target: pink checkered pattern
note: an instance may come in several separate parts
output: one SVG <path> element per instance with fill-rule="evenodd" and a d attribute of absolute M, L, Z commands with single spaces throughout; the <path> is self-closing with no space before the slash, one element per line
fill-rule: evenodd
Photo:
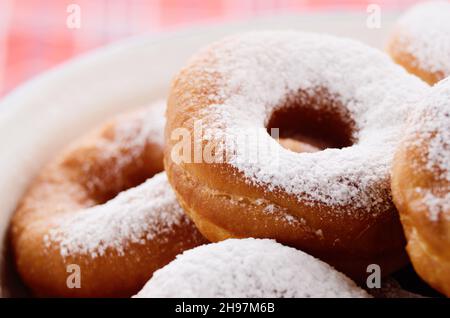
<path fill-rule="evenodd" d="M 286 12 L 306 12 L 320 10 L 365 10 L 368 4 L 373 3 L 379 4 L 383 9 L 394 10 L 406 7 L 417 0 L 346 0 L 342 1 L 320 0 L 122 0 L 0 0 L 0 95 L 5 94 L 25 80 L 59 63 L 88 50 L 122 38 L 141 33 L 155 33 L 185 27 L 191 24 L 226 21 L 247 18 L 263 14 Z M 81 29 L 70 29 L 66 26 L 67 8 L 71 3 L 81 7 Z"/>

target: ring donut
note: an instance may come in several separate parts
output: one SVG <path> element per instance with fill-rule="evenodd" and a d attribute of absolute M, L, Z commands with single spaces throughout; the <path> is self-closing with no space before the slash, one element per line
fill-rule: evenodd
<path fill-rule="evenodd" d="M 354 41 L 330 36 L 290 31 L 256 32 L 231 37 L 213 44 L 199 53 L 175 78 L 169 96 L 166 131 L 165 168 L 180 203 L 205 237 L 212 241 L 243 237 L 272 238 L 286 245 L 295 247 L 324 260 L 355 279 L 365 278 L 368 264 L 379 263 L 385 275 L 405 264 L 404 239 L 397 212 L 391 199 L 390 182 L 390 167 L 404 118 L 415 100 L 429 88 L 426 84 L 408 73 L 381 52 Z M 313 144 L 322 145 L 321 151 L 296 153 L 280 146 L 267 132 L 273 128 L 279 128 L 279 138 L 300 135 L 320 141 Z M 242 138 L 247 132 L 254 133 L 253 138 Z M 258 153 L 256 160 L 247 156 Z"/>
<path fill-rule="evenodd" d="M 450 75 L 450 3 L 447 1 L 428 1 L 414 6 L 403 15 L 399 20 L 393 30 L 388 41 L 387 50 L 393 59 L 411 73 L 418 76 L 431 85 Z"/>
<path fill-rule="evenodd" d="M 135 297 L 140 298 L 161 298 L 166 297 L 197 298 L 225 297 L 242 298 L 310 298 L 343 297 L 370 298 L 368 294 L 347 277 L 327 264 L 313 257 L 298 250 L 284 246 L 272 240 L 250 239 L 231 239 L 221 242 L 201 246 L 185 252 L 169 264 L 156 272 L 152 278 Z"/>
<path fill-rule="evenodd" d="M 450 77 L 434 86 L 429 94 L 424 97 L 420 104 L 421 110 L 414 114 L 406 131 L 405 136 L 395 156 L 393 167 L 392 180 L 393 199 L 399 211 L 407 240 L 407 250 L 416 271 L 425 281 L 441 292 L 450 297 L 450 156 Z"/>
<path fill-rule="evenodd" d="M 73 144 L 41 171 L 24 196 L 12 219 L 11 234 L 15 262 L 21 278 L 34 293 L 41 296 L 86 297 L 107 297 L 130 296 L 136 293 L 152 275 L 153 271 L 165 265 L 184 250 L 206 242 L 179 206 L 164 173 L 157 173 L 163 170 L 163 134 L 165 105 L 161 102 L 147 108 L 124 115 L 120 115 Z M 78 272 L 79 280 L 70 274 Z"/>

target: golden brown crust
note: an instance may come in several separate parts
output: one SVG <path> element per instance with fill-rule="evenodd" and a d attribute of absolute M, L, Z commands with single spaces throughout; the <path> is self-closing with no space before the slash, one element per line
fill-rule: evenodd
<path fill-rule="evenodd" d="M 194 120 L 200 118 L 207 127 L 208 118 L 202 115 L 202 110 L 218 100 L 211 100 L 210 96 L 218 95 L 216 84 L 220 74 L 211 79 L 211 70 L 217 61 L 211 51 L 220 42 L 197 57 L 195 61 L 181 71 L 175 79 L 170 92 L 168 104 L 166 131 L 165 167 L 169 180 L 177 195 L 179 202 L 195 223 L 202 234 L 211 241 L 217 241 L 232 237 L 237 238 L 247 237 L 272 238 L 280 242 L 303 250 L 326 261 L 356 280 L 361 280 L 367 277 L 366 269 L 368 264 L 376 263 L 381 266 L 383 275 L 387 275 L 407 263 L 407 258 L 404 249 L 405 243 L 398 215 L 393 203 L 379 217 L 373 218 L 363 208 L 359 209 L 353 206 L 337 207 L 318 204 L 313 206 L 299 202 L 295 196 L 281 191 L 269 191 L 265 188 L 250 183 L 244 175 L 227 163 L 187 162 L 174 163 L 172 151 L 178 141 L 170 135 L 180 127 L 188 130 L 194 136 Z M 190 146 L 193 150 L 195 146 L 192 138 Z M 207 75 L 204 70 L 210 71 Z"/>
<path fill-rule="evenodd" d="M 192 223 L 187 220 L 181 224 L 172 227 L 170 232 L 160 234 L 154 237 L 144 245 L 132 243 L 127 246 L 125 255 L 120 255 L 112 250 L 94 259 L 87 255 L 74 255 L 66 257 L 62 257 L 58 248 L 49 248 L 44 244 L 43 236 L 48 234 L 49 223 L 45 221 L 36 223 L 14 241 L 15 259 L 17 268 L 23 280 L 36 296 L 71 297 L 129 297 L 137 292 L 151 277 L 153 272 L 167 264 L 184 251 L 207 242 L 196 230 Z M 67 281 L 72 273 L 67 271 L 69 263 L 79 265 L 81 276 L 81 288 L 68 288 Z"/>
<path fill-rule="evenodd" d="M 444 189 L 449 187 L 442 186 L 442 180 L 438 180 L 437 176 L 430 171 L 422 168 L 427 164 L 423 154 L 427 152 L 427 143 L 416 143 L 410 144 L 403 142 L 395 156 L 392 175 L 392 189 L 394 202 L 398 209 L 407 240 L 407 250 L 415 269 L 420 276 L 433 287 L 450 297 L 450 242 L 450 219 L 444 217 L 433 220 L 430 217 L 430 212 L 425 203 L 424 192 L 416 190 L 420 188 L 425 189 Z M 450 211 L 446 212 L 450 215 Z"/>
<path fill-rule="evenodd" d="M 432 71 L 423 67 L 419 62 L 416 57 L 412 54 L 406 49 L 408 41 L 415 41 L 412 39 L 407 40 L 401 29 L 397 29 L 392 32 L 387 45 L 386 50 L 393 60 L 398 64 L 405 68 L 408 72 L 417 76 L 429 84 L 432 85 L 445 78 L 445 74 L 441 71 Z"/>
<path fill-rule="evenodd" d="M 279 138 L 278 142 L 285 148 L 297 153 L 306 152 L 313 152 L 320 151 L 320 148 L 313 145 L 312 144 L 290 138 Z"/>
<path fill-rule="evenodd" d="M 119 116 L 109 121 L 82 139 L 74 143 L 44 169 L 32 183 L 19 205 L 11 222 L 11 237 L 17 268 L 22 278 L 35 294 L 45 296 L 96 297 L 117 297 L 130 296 L 138 291 L 151 276 L 154 271 L 168 263 L 180 252 L 206 242 L 193 225 L 187 218 L 182 218 L 179 223 L 172 225 L 170 229 L 163 229 L 144 244 L 129 243 L 123 256 L 111 247 L 105 254 L 94 257 L 84 254 L 76 254 L 63 257 L 57 245 L 47 246 L 44 239 L 57 218 L 63 215 L 73 214 L 86 208 L 101 204 L 112 198 L 122 191 L 141 183 L 163 169 L 163 148 L 161 143 L 151 136 L 145 136 L 145 109 L 128 114 Z M 81 281 L 81 288 L 68 288 L 66 282 L 69 275 L 67 268 L 68 263 L 80 265 Z M 127 130 L 124 136 L 117 135 L 121 127 Z"/>
<path fill-rule="evenodd" d="M 195 223 L 200 232 L 211 241 L 215 242 L 230 238 L 243 238 L 247 237 L 264 238 L 272 238 L 286 245 L 298 248 L 324 260 L 356 280 L 362 280 L 367 276 L 366 269 L 368 264 L 380 264 L 384 274 L 392 272 L 405 264 L 407 260 L 403 252 L 404 242 L 402 238 L 389 234 L 401 232 L 401 226 L 396 217 L 396 211 L 392 210 L 392 217 L 376 220 L 353 218 L 345 214 L 338 218 L 335 213 L 328 214 L 319 207 L 307 207 L 296 204 L 293 199 L 279 193 L 269 194 L 262 189 L 248 187 L 236 181 L 234 190 L 222 191 L 214 190 L 205 185 L 204 180 L 195 179 L 178 166 L 166 160 L 168 175 L 170 181 L 177 194 L 178 201 Z M 328 215 L 322 219 L 317 215 Z M 271 209 L 272 213 L 267 213 L 267 209 Z M 211 173 L 207 179 L 211 180 Z M 386 233 L 385 237 L 379 234 Z M 225 180 L 223 186 L 227 186 Z"/>

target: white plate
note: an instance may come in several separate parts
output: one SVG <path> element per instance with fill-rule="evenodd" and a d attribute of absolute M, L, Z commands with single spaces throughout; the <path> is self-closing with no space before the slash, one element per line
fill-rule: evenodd
<path fill-rule="evenodd" d="M 1 268 L 0 285 L 0 296 L 21 295 L 16 279 L 7 261 L 7 228 L 10 216 L 27 185 L 41 166 L 65 144 L 105 117 L 117 112 L 141 105 L 154 99 L 164 97 L 172 77 L 189 56 L 200 47 L 225 35 L 253 29 L 298 29 L 308 31 L 322 32 L 351 37 L 381 48 L 395 16 L 382 16 L 381 29 L 369 29 L 366 25 L 367 14 L 344 14 L 333 14 L 293 15 L 257 19 L 246 22 L 194 28 L 186 31 L 158 36 L 141 36 L 103 48 L 74 60 L 42 75 L 17 89 L 0 103 L 0 143 L 1 147 L 0 164 L 1 169 L 0 184 L 0 234 L 3 242 L 0 246 L 0 264 Z"/>

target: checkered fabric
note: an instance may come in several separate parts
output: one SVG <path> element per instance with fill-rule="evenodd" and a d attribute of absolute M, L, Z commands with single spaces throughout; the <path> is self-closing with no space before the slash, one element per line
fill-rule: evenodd
<path fill-rule="evenodd" d="M 217 22 L 241 19 L 262 15 L 275 14 L 283 12 L 308 12 L 320 10 L 358 10 L 365 12 L 368 4 L 375 3 L 381 6 L 383 10 L 395 10 L 413 4 L 416 0 L 346 0 L 342 1 L 320 0 L 127 0 L 0 0 L 0 95 L 3 95 L 25 80 L 57 64 L 83 52 L 116 40 L 140 33 L 156 33 L 186 27 L 192 24 Z M 80 28 L 69 28 L 66 23 L 72 13 L 73 5 L 80 9 Z"/>

